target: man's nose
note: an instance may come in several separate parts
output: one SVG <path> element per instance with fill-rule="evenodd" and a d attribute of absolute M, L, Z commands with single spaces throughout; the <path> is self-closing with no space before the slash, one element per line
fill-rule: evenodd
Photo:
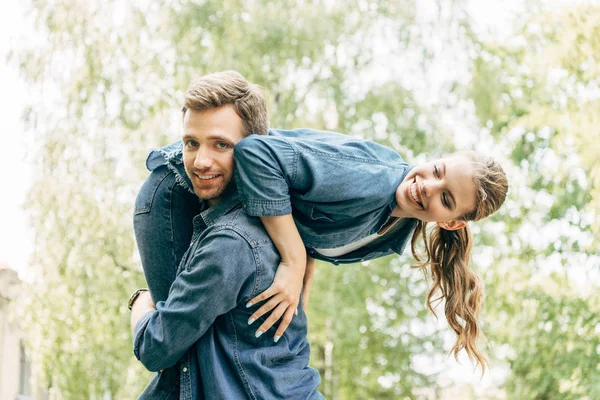
<path fill-rule="evenodd" d="M 210 157 L 210 152 L 204 149 L 198 149 L 195 159 L 194 163 L 194 167 L 198 169 L 206 169 L 211 167 L 213 162 L 213 160 L 211 156 Z"/>

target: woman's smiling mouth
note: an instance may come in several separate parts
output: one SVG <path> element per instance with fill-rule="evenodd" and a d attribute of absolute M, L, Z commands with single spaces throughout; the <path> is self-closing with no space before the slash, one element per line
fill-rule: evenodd
<path fill-rule="evenodd" d="M 411 183 L 408 188 L 407 190 L 408 194 L 408 196 L 412 201 L 414 203 L 422 209 L 424 209 L 424 208 L 421 201 L 420 200 L 418 186 L 415 179 L 415 182 Z"/>

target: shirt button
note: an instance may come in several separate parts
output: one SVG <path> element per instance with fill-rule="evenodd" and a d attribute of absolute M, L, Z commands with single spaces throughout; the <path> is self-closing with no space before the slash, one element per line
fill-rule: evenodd
<path fill-rule="evenodd" d="M 183 367 L 182 371 L 184 372 L 184 373 L 188 371 L 188 368 L 187 367 Z"/>

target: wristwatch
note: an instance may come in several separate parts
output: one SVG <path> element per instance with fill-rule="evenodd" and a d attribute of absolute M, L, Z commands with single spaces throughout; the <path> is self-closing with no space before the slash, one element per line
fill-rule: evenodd
<path fill-rule="evenodd" d="M 128 303 L 128 307 L 131 311 L 133 304 L 139 295 L 143 292 L 149 291 L 149 289 L 145 288 L 139 288 L 141 289 L 137 289 L 130 297 Z"/>

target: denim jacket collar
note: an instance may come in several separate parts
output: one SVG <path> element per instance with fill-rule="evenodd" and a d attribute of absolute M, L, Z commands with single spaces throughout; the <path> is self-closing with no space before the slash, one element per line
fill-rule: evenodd
<path fill-rule="evenodd" d="M 228 195 L 226 195 L 222 201 L 202 212 L 193 219 L 194 231 L 214 225 L 219 219 L 235 208 L 241 206 L 241 203 L 238 197 L 237 190 L 233 189 Z"/>

